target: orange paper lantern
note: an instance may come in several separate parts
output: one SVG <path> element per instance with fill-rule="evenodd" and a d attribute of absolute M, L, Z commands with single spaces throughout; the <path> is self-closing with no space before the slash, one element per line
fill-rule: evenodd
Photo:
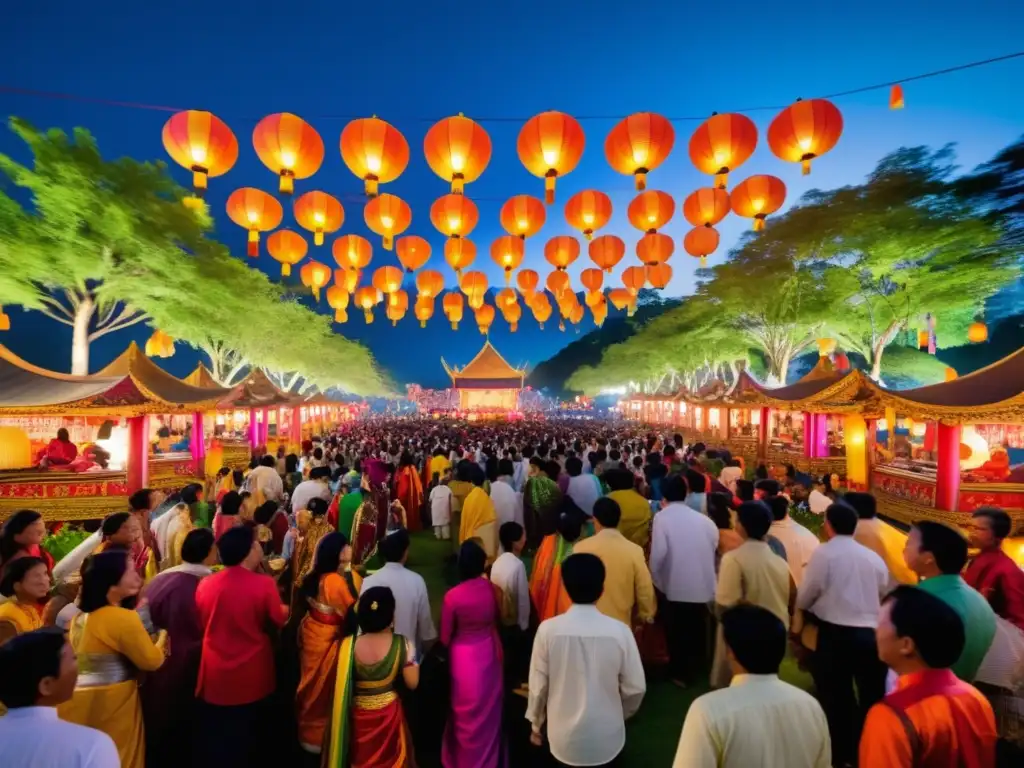
<path fill-rule="evenodd" d="M 405 231 L 411 223 L 411 210 L 408 204 L 399 197 L 385 193 L 368 201 L 364 209 L 364 221 L 373 232 L 382 236 L 384 250 L 392 250 L 394 237 Z"/>
<path fill-rule="evenodd" d="M 724 189 L 713 187 L 705 187 L 696 190 L 686 197 L 683 204 L 683 214 L 687 221 L 694 227 L 717 225 L 730 211 L 730 196 Z"/>
<path fill-rule="evenodd" d="M 644 267 L 633 266 L 625 269 L 622 275 L 622 282 L 626 289 L 635 297 L 646 284 L 646 272 Z"/>
<path fill-rule="evenodd" d="M 628 288 L 612 288 L 607 295 L 607 299 L 620 311 L 630 305 L 634 301 L 635 297 Z"/>
<path fill-rule="evenodd" d="M 414 306 L 414 315 L 420 322 L 421 328 L 425 328 L 428 322 L 432 317 L 434 313 L 434 298 L 426 296 L 421 294 L 417 299 Z"/>
<path fill-rule="evenodd" d="M 661 263 L 647 267 L 646 274 L 647 282 L 655 289 L 664 289 L 672 277 L 672 267 L 666 263 Z"/>
<path fill-rule="evenodd" d="M 10 318 L 3 310 L 2 306 L 0 306 L 0 331 L 9 331 L 11 327 Z"/>
<path fill-rule="evenodd" d="M 545 244 L 544 253 L 546 261 L 558 270 L 563 271 L 578 258 L 580 251 L 579 241 L 570 236 L 559 236 L 551 239 Z"/>
<path fill-rule="evenodd" d="M 585 146 L 584 132 L 578 121 L 565 113 L 547 110 L 529 119 L 519 133 L 517 144 L 518 155 L 526 169 L 534 175 L 545 179 L 545 202 L 550 205 L 555 202 L 555 181 L 558 176 L 563 176 L 572 171 L 579 163 Z"/>
<path fill-rule="evenodd" d="M 537 233 L 545 223 L 546 214 L 543 202 L 536 198 L 529 195 L 516 195 L 505 202 L 500 211 L 500 221 L 503 227 L 509 234 L 524 239 Z"/>
<path fill-rule="evenodd" d="M 430 211 L 431 220 L 436 229 L 449 238 L 467 237 L 478 223 L 479 215 L 477 207 L 472 200 L 461 194 L 447 194 L 437 199 L 432 205 Z"/>
<path fill-rule="evenodd" d="M 890 87 L 889 108 L 892 110 L 903 109 L 905 105 L 903 90 L 901 85 L 897 84 Z"/>
<path fill-rule="evenodd" d="M 546 288 L 560 301 L 566 293 L 571 293 L 571 281 L 568 274 L 563 271 L 554 271 L 547 276 L 546 283 Z"/>
<path fill-rule="evenodd" d="M 193 172 L 193 188 L 200 196 L 207 188 L 207 178 L 223 175 L 231 169 L 237 160 L 239 149 L 236 137 L 225 123 L 210 112 L 193 110 L 175 113 L 163 126 L 162 137 L 164 147 L 174 162 Z"/>
<path fill-rule="evenodd" d="M 674 144 L 674 129 L 667 119 L 654 113 L 642 112 L 626 117 L 612 128 L 605 141 L 605 152 L 607 160 L 613 169 L 620 173 L 634 176 L 636 189 L 645 190 L 647 173 L 654 169 L 666 159 Z"/>
<path fill-rule="evenodd" d="M 416 276 L 416 284 L 419 297 L 432 299 L 438 296 L 443 289 L 444 285 L 443 277 L 440 272 L 433 270 L 423 270 Z"/>
<path fill-rule="evenodd" d="M 538 273 L 531 269 L 523 269 L 518 272 L 516 276 L 516 283 L 521 293 L 526 297 L 531 297 L 536 291 L 540 283 L 540 278 Z"/>
<path fill-rule="evenodd" d="M 304 264 L 300 271 L 300 278 L 304 286 L 311 288 L 313 294 L 316 301 L 320 300 L 320 289 L 327 285 L 331 280 L 333 272 L 326 264 L 313 260 Z"/>
<path fill-rule="evenodd" d="M 172 357 L 174 353 L 174 339 L 163 331 L 157 329 L 147 340 L 144 347 L 145 354 L 149 357 L 154 357 L 165 358 Z"/>
<path fill-rule="evenodd" d="M 786 200 L 786 185 L 776 177 L 768 175 L 753 175 L 742 182 L 730 193 L 730 201 L 733 212 L 740 216 L 754 219 L 753 230 L 758 231 L 763 230 L 765 217 L 779 210 Z"/>
<path fill-rule="evenodd" d="M 495 298 L 495 304 L 502 312 L 509 306 L 518 302 L 517 295 L 514 288 L 502 288 L 497 294 Z"/>
<path fill-rule="evenodd" d="M 403 290 L 398 290 L 390 295 L 386 312 L 387 317 L 391 320 L 393 326 L 397 326 L 398 321 L 404 317 L 408 309 L 409 300 L 407 292 Z"/>
<path fill-rule="evenodd" d="M 459 284 L 460 288 L 467 298 L 471 308 L 475 309 L 482 305 L 485 296 L 488 289 L 488 281 L 486 275 L 480 271 L 471 271 L 463 274 L 460 279 Z"/>
<path fill-rule="evenodd" d="M 581 271 L 580 279 L 583 286 L 592 292 L 597 292 L 601 291 L 603 284 L 604 274 L 601 269 L 592 268 L 588 268 Z"/>
<path fill-rule="evenodd" d="M 366 195 L 372 198 L 378 194 L 378 185 L 396 180 L 406 168 L 410 157 L 409 145 L 404 136 L 394 126 L 374 116 L 352 120 L 343 129 L 340 139 L 340 150 L 343 161 L 352 173 L 363 180 Z"/>
<path fill-rule="evenodd" d="M 608 310 L 607 301 L 603 301 L 599 303 L 591 305 L 591 312 L 596 326 L 601 327 L 607 318 Z"/>
<path fill-rule="evenodd" d="M 673 198 L 666 193 L 654 190 L 647 190 L 636 196 L 629 205 L 627 213 L 631 224 L 642 232 L 653 233 L 670 221 L 674 213 L 675 205 Z"/>
<path fill-rule="evenodd" d="M 234 223 L 248 230 L 248 256 L 256 258 L 259 253 L 259 233 L 272 230 L 279 225 L 283 217 L 283 208 L 275 198 L 259 189 L 246 187 L 232 192 L 227 201 L 226 207 L 228 215 Z"/>
<path fill-rule="evenodd" d="M 338 269 L 334 271 L 334 283 L 344 288 L 349 294 L 353 294 L 358 286 L 358 283 L 361 276 L 361 271 L 356 269 Z"/>
<path fill-rule="evenodd" d="M 972 343 L 982 343 L 988 340 L 988 329 L 986 324 L 982 322 L 975 322 L 969 326 L 967 334 L 968 341 Z"/>
<path fill-rule="evenodd" d="M 372 277 L 372 284 L 377 291 L 388 296 L 388 302 L 389 306 L 394 304 L 395 300 L 395 296 L 402 286 L 403 274 L 399 268 L 392 266 L 382 266 L 375 270 Z"/>
<path fill-rule="evenodd" d="M 597 290 L 586 293 L 584 299 L 587 306 L 593 307 L 599 304 L 606 303 L 606 298 L 601 290 Z"/>
<path fill-rule="evenodd" d="M 431 252 L 431 246 L 424 238 L 417 236 L 407 236 L 398 239 L 395 246 L 398 259 L 407 272 L 413 272 L 423 266 L 429 259 Z"/>
<path fill-rule="evenodd" d="M 706 257 L 716 250 L 720 241 L 719 233 L 713 227 L 699 226 L 691 230 L 685 235 L 683 243 L 684 248 L 688 254 L 700 259 L 700 267 L 706 267 Z"/>
<path fill-rule="evenodd" d="M 473 182 L 482 174 L 490 160 L 491 152 L 491 141 L 486 131 L 479 124 L 461 114 L 443 119 L 429 128 L 424 139 L 424 152 L 429 166 L 440 178 L 451 182 L 451 192 L 458 194 L 464 193 L 464 184 Z"/>
<path fill-rule="evenodd" d="M 253 145 L 260 160 L 271 170 L 279 175 L 279 193 L 291 195 L 294 190 L 294 180 L 308 178 L 320 168 L 324 155 L 324 144 L 316 130 L 298 116 L 287 112 L 272 114 L 262 119 L 255 127 L 253 133 Z"/>
<path fill-rule="evenodd" d="M 488 304 L 485 304 L 474 310 L 475 319 L 481 333 L 485 335 L 488 333 L 490 327 L 494 320 L 496 312 L 494 307 Z"/>
<path fill-rule="evenodd" d="M 522 309 L 517 302 L 508 306 L 502 310 L 503 317 L 509 324 L 511 332 L 516 332 L 523 313 Z"/>
<path fill-rule="evenodd" d="M 550 319 L 553 311 L 550 301 L 545 293 L 542 292 L 537 294 L 529 305 L 530 309 L 540 328 L 544 329 L 544 323 Z"/>
<path fill-rule="evenodd" d="M 458 324 L 462 319 L 464 311 L 464 299 L 461 293 L 450 291 L 444 295 L 442 302 L 443 311 L 450 322 L 453 330 L 458 329 Z"/>
<path fill-rule="evenodd" d="M 378 294 L 377 289 L 372 286 L 362 286 L 357 289 L 354 296 L 355 304 L 364 311 L 364 320 L 368 324 L 373 323 L 373 316 L 372 309 L 378 302 Z"/>
<path fill-rule="evenodd" d="M 348 318 L 346 310 L 350 302 L 350 296 L 348 291 L 341 285 L 335 284 L 327 288 L 326 295 L 326 299 L 329 306 L 335 310 L 334 321 L 340 323 L 346 323 Z"/>
<path fill-rule="evenodd" d="M 512 271 L 518 268 L 522 262 L 524 255 L 524 245 L 522 239 L 509 235 L 497 238 L 492 244 L 490 252 L 493 261 L 503 269 L 506 285 L 510 284 Z"/>
<path fill-rule="evenodd" d="M 450 239 L 446 242 L 444 247 L 445 259 L 451 268 L 455 271 L 457 275 L 461 275 L 462 271 L 473 263 L 476 257 L 476 248 L 475 243 L 465 237 L 458 239 Z"/>
<path fill-rule="evenodd" d="M 600 268 L 610 273 L 613 269 L 622 259 L 625 253 L 625 243 L 615 235 L 603 235 L 593 240 L 589 245 L 589 254 L 592 261 Z"/>
<path fill-rule="evenodd" d="M 767 136 L 769 145 L 773 153 L 784 161 L 801 163 L 803 176 L 809 174 L 812 160 L 830 151 L 838 141 L 843 131 L 843 118 L 838 108 L 828 100 L 822 99 L 799 100 L 776 116 L 769 126 Z"/>
<path fill-rule="evenodd" d="M 584 190 L 573 195 L 567 202 L 565 208 L 565 217 L 570 226 L 580 231 L 587 240 L 591 240 L 595 231 L 606 225 L 612 215 L 612 201 L 605 193 L 594 190 Z"/>
<path fill-rule="evenodd" d="M 731 113 L 723 114 L 715 113 L 698 127 L 690 138 L 689 147 L 689 155 L 692 163 L 701 172 L 715 176 L 715 186 L 725 190 L 728 180 L 728 174 L 736 169 L 750 157 L 756 148 L 758 139 L 756 127 L 751 119 L 743 115 Z"/>
<path fill-rule="evenodd" d="M 345 234 L 335 240 L 332 246 L 332 254 L 337 264 L 344 269 L 361 270 L 368 266 L 372 257 L 372 247 L 368 240 L 358 235 L 352 234 Z"/>
<path fill-rule="evenodd" d="M 645 235 L 637 242 L 636 253 L 641 262 L 648 266 L 665 262 L 670 258 L 674 251 L 674 241 L 670 236 L 660 233 L 651 233 Z"/>
<path fill-rule="evenodd" d="M 296 264 L 304 258 L 308 249 L 305 239 L 291 230 L 283 229 L 273 233 L 268 237 L 267 244 L 268 253 L 281 264 L 281 276 L 287 276 L 291 275 L 291 266 Z"/>
<path fill-rule="evenodd" d="M 344 211 L 340 202 L 331 195 L 318 191 L 310 191 L 300 196 L 294 201 L 293 212 L 297 223 L 305 229 L 314 233 L 314 244 L 320 247 L 324 242 L 324 232 L 332 233 L 340 229 L 344 221 Z"/>

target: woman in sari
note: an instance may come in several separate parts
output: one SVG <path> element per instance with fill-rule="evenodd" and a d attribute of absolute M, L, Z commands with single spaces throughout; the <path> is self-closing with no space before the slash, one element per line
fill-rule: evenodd
<path fill-rule="evenodd" d="M 317 754 L 321 752 L 328 720 L 331 710 L 337 673 L 339 650 L 344 637 L 345 617 L 357 600 L 362 581 L 361 577 L 351 570 L 352 549 L 343 533 L 332 532 L 322 538 L 316 551 L 314 566 L 301 582 L 297 597 L 304 601 L 307 611 L 299 626 L 298 638 L 300 665 L 300 679 L 296 693 L 296 711 L 300 746 L 307 752 Z"/>
<path fill-rule="evenodd" d="M 396 690 L 399 676 L 407 689 L 415 689 L 419 683 L 419 670 L 411 641 L 393 632 L 395 599 L 389 587 L 371 587 L 360 596 L 357 610 L 359 637 L 353 632 L 342 641 L 336 669 L 335 693 L 328 737 L 325 742 L 328 747 L 327 759 L 322 763 L 329 768 L 407 768 L 415 765 L 414 752 L 400 699 Z"/>
<path fill-rule="evenodd" d="M 402 453 L 395 479 L 395 489 L 397 499 L 406 511 L 407 527 L 411 533 L 422 529 L 421 513 L 424 496 L 422 482 L 414 464 L 412 455 L 407 451 Z"/>
<path fill-rule="evenodd" d="M 45 561 L 38 557 L 26 556 L 11 561 L 3 569 L 3 574 L 0 580 L 0 594 L 9 599 L 0 606 L 0 645 L 18 635 L 44 627 L 43 610 L 45 600 L 50 588 L 50 578 Z"/>
<path fill-rule="evenodd" d="M 0 531 L 0 569 L 18 557 L 29 556 L 41 558 L 47 565 L 48 572 L 52 573 L 54 565 L 53 557 L 40 546 L 47 533 L 41 514 L 31 510 L 20 510 L 9 517 Z"/>
<path fill-rule="evenodd" d="M 497 768 L 506 764 L 502 735 L 503 657 L 498 628 L 500 610 L 495 587 L 485 578 L 486 554 L 476 542 L 466 541 L 459 550 L 458 567 L 462 582 L 445 595 L 441 615 L 440 641 L 449 651 L 451 683 L 451 708 L 442 745 L 442 764 L 450 768 Z"/>
<path fill-rule="evenodd" d="M 108 734 L 116 744 L 123 768 L 145 768 L 145 742 L 141 703 L 138 689 L 137 670 L 152 671 L 163 665 L 166 633 L 161 632 L 156 643 L 148 635 L 138 614 L 131 609 L 142 586 L 142 579 L 132 566 L 129 555 L 121 550 L 112 550 L 92 557 L 84 569 L 79 605 L 82 612 L 71 621 L 69 638 L 79 663 L 79 676 L 72 699 L 58 707 L 58 714 L 63 720 L 94 728 Z"/>
<path fill-rule="evenodd" d="M 573 545 L 581 538 L 584 515 L 579 509 L 571 508 L 558 517 L 556 532 L 545 537 L 535 556 L 530 582 L 530 594 L 540 622 L 563 613 L 572 605 L 562 583 L 561 576 L 561 565 L 573 552 Z"/>
<path fill-rule="evenodd" d="M 108 515 L 101 524 L 102 541 L 92 554 L 98 554 L 113 548 L 121 548 L 129 551 L 133 566 L 146 583 L 158 574 L 156 560 L 152 549 L 144 544 L 142 527 L 137 517 L 126 511 Z"/>
<path fill-rule="evenodd" d="M 472 465 L 470 470 L 473 486 L 472 490 L 467 496 L 464 503 L 460 523 L 458 540 L 460 544 L 472 539 L 478 540 L 483 548 L 488 562 L 493 562 L 497 556 L 498 532 L 497 517 L 493 501 L 483 487 L 485 479 L 484 471 L 477 465 Z"/>
<path fill-rule="evenodd" d="M 554 532 L 561 505 L 562 493 L 557 484 L 556 479 L 549 476 L 546 470 L 544 461 L 536 456 L 530 459 L 529 476 L 523 492 L 524 510 L 524 522 L 527 533 L 527 547 L 532 550 L 539 546 L 544 537 Z"/>

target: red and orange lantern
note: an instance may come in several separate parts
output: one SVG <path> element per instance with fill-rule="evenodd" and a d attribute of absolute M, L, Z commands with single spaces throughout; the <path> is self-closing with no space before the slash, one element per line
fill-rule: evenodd
<path fill-rule="evenodd" d="M 348 291 L 341 285 L 335 284 L 328 287 L 326 293 L 326 299 L 329 306 L 335 311 L 334 322 L 341 323 L 345 323 L 348 319 L 347 310 L 351 298 Z"/>
<path fill-rule="evenodd" d="M 174 339 L 162 330 L 156 329 L 145 343 L 144 349 L 146 356 L 151 357 L 168 358 L 173 356 L 174 352 Z"/>
<path fill-rule="evenodd" d="M 673 198 L 665 192 L 653 190 L 646 190 L 635 197 L 629 204 L 627 213 L 631 224 L 642 232 L 651 234 L 656 232 L 671 220 L 675 210 L 675 204 Z"/>
<path fill-rule="evenodd" d="M 698 226 L 689 231 L 684 237 L 683 246 L 688 254 L 700 260 L 700 267 L 706 267 L 706 257 L 714 252 L 719 245 L 720 237 L 718 231 L 709 226 Z"/>
<path fill-rule="evenodd" d="M 373 308 L 380 300 L 377 289 L 372 286 L 362 286 L 357 289 L 354 295 L 354 299 L 356 306 L 363 310 L 365 323 L 370 324 L 373 322 Z"/>
<path fill-rule="evenodd" d="M 672 269 L 670 265 L 666 263 L 662 263 L 647 267 L 646 272 L 647 281 L 654 289 L 662 289 L 666 287 L 672 276 Z"/>
<path fill-rule="evenodd" d="M 843 132 L 843 118 L 838 108 L 828 100 L 821 99 L 798 100 L 775 117 L 769 126 L 767 136 L 769 145 L 773 153 L 784 161 L 801 163 L 803 176 L 810 173 L 812 160 L 825 154 L 835 146 Z"/>
<path fill-rule="evenodd" d="M 383 246 L 385 250 L 393 250 L 394 237 L 405 231 L 411 223 L 411 210 L 408 204 L 400 198 L 390 194 L 384 193 L 370 200 L 364 208 L 364 221 L 371 230 L 382 237 Z"/>
<path fill-rule="evenodd" d="M 516 278 L 517 287 L 524 297 L 528 305 L 536 292 L 540 284 L 540 276 L 535 270 L 529 269 L 522 269 L 517 273 Z"/>
<path fill-rule="evenodd" d="M 500 221 L 503 228 L 511 235 L 524 239 L 537 233 L 545 222 L 546 214 L 543 202 L 535 197 L 528 195 L 516 195 L 508 200 L 502 207 L 500 213 Z"/>
<path fill-rule="evenodd" d="M 590 258 L 598 267 L 606 272 L 611 273 L 613 269 L 622 259 L 625 253 L 625 243 L 615 235 L 603 235 L 590 242 L 588 250 Z"/>
<path fill-rule="evenodd" d="M 292 195 L 294 189 L 294 180 L 308 178 L 320 168 L 324 157 L 324 143 L 314 128 L 299 117 L 291 113 L 276 113 L 263 118 L 255 127 L 253 133 L 253 145 L 261 162 L 280 177 L 279 193 Z"/>
<path fill-rule="evenodd" d="M 279 225 L 283 217 L 283 208 L 275 198 L 259 189 L 248 187 L 235 190 L 227 200 L 226 209 L 229 216 L 234 223 L 248 230 L 248 256 L 254 258 L 259 255 L 259 238 L 260 232 L 270 231 Z"/>
<path fill-rule="evenodd" d="M 293 213 L 298 224 L 305 229 L 314 233 L 314 245 L 318 246 L 323 245 L 325 233 L 332 233 L 340 229 L 344 221 L 344 211 L 340 202 L 329 194 L 319 191 L 310 191 L 296 198 L 293 205 Z"/>
<path fill-rule="evenodd" d="M 622 174 L 634 176 L 636 189 L 645 190 L 647 173 L 661 164 L 668 156 L 673 146 L 675 137 L 674 130 L 669 120 L 655 113 L 641 112 L 626 117 L 612 128 L 605 141 L 605 152 L 607 160 L 613 169 Z"/>
<path fill-rule="evenodd" d="M 315 300 L 319 302 L 320 296 L 320 290 L 329 284 L 333 274 L 331 268 L 325 264 L 314 260 L 309 260 L 300 270 L 300 279 L 305 286 L 311 289 Z"/>
<path fill-rule="evenodd" d="M 281 276 L 290 276 L 292 266 L 299 263 L 305 256 L 308 250 L 307 240 L 295 232 L 287 229 L 282 229 L 271 234 L 267 240 L 267 249 L 272 258 L 281 263 Z"/>
<path fill-rule="evenodd" d="M 490 252 L 493 261 L 503 269 L 506 285 L 510 285 L 512 272 L 520 266 L 524 257 L 524 245 L 522 239 L 509 235 L 497 238 L 492 244 Z"/>
<path fill-rule="evenodd" d="M 546 261 L 557 270 L 564 271 L 578 258 L 580 251 L 579 241 L 570 236 L 559 236 L 549 240 L 545 245 L 544 254 Z"/>
<path fill-rule="evenodd" d="M 392 266 L 382 266 L 375 270 L 372 277 L 372 284 L 375 289 L 388 298 L 388 305 L 390 306 L 394 304 L 396 300 L 396 295 L 401 288 L 403 277 L 403 272 L 399 268 Z"/>
<path fill-rule="evenodd" d="M 463 194 L 447 194 L 437 199 L 432 205 L 430 211 L 430 217 L 433 224 L 439 232 L 450 238 L 460 238 L 468 236 L 478 223 L 479 215 L 477 207 L 474 202 Z"/>
<path fill-rule="evenodd" d="M 580 279 L 583 286 L 591 293 L 600 292 L 603 286 L 604 274 L 601 269 L 592 268 L 588 268 L 581 271 Z"/>
<path fill-rule="evenodd" d="M 728 213 L 730 209 L 730 194 L 721 188 L 713 187 L 704 187 L 696 190 L 686 197 L 683 204 L 683 214 L 687 221 L 694 227 L 704 226 L 709 227 L 718 224 Z"/>
<path fill-rule="evenodd" d="M 753 175 L 742 182 L 730 193 L 730 201 L 733 212 L 742 217 L 754 219 L 753 230 L 758 231 L 763 230 L 765 217 L 779 210 L 784 203 L 786 196 L 786 187 L 780 178 L 768 175 Z"/>
<path fill-rule="evenodd" d="M 509 325 L 512 333 L 516 332 L 523 313 L 521 306 L 516 302 L 502 309 L 502 313 L 504 318 Z"/>
<path fill-rule="evenodd" d="M 488 304 L 485 304 L 474 310 L 475 321 L 481 334 L 486 335 L 495 318 L 496 312 L 494 307 Z"/>
<path fill-rule="evenodd" d="M 570 276 L 565 272 L 557 270 L 549 274 L 545 282 L 546 288 L 560 303 L 566 294 L 572 293 Z"/>
<path fill-rule="evenodd" d="M 187 110 L 173 115 L 164 125 L 162 135 L 164 147 L 174 162 L 193 172 L 193 188 L 200 197 L 207 188 L 209 177 L 216 177 L 227 173 L 237 161 L 239 149 L 236 137 L 226 124 L 210 112 L 194 110 Z"/>
<path fill-rule="evenodd" d="M 544 329 L 544 323 L 548 321 L 553 313 L 553 309 L 550 301 L 546 293 L 541 292 L 537 294 L 529 304 L 532 313 L 540 328 Z"/>
<path fill-rule="evenodd" d="M 456 291 L 449 291 L 444 296 L 442 300 L 442 306 L 444 313 L 451 324 L 453 330 L 458 329 L 458 323 L 463 319 L 465 301 L 462 294 Z"/>
<path fill-rule="evenodd" d="M 434 299 L 442 292 L 444 285 L 444 279 L 439 271 L 429 270 L 423 270 L 417 274 L 416 282 L 418 297 L 425 298 Z"/>
<path fill-rule="evenodd" d="M 386 312 L 387 317 L 392 321 L 392 325 L 397 326 L 398 321 L 404 317 L 408 309 L 409 303 L 409 298 L 407 292 L 400 289 L 390 295 Z"/>
<path fill-rule="evenodd" d="M 623 270 L 622 279 L 623 284 L 632 296 L 636 296 L 639 292 L 646 284 L 646 272 L 644 267 L 631 266 Z"/>
<path fill-rule="evenodd" d="M 482 306 L 488 287 L 488 281 L 486 275 L 480 271 L 469 271 L 462 275 L 459 282 L 459 287 L 468 299 L 469 305 L 472 309 L 476 309 Z"/>
<path fill-rule="evenodd" d="M 517 142 L 517 151 L 522 163 L 531 174 L 545 179 L 545 202 L 550 205 L 555 202 L 555 179 L 574 170 L 581 158 L 585 144 L 584 132 L 578 121 L 563 112 L 547 111 L 530 118 L 520 131 Z"/>
<path fill-rule="evenodd" d="M 901 85 L 897 84 L 891 86 L 889 98 L 889 109 L 894 110 L 903 109 L 905 105 L 903 89 Z"/>
<path fill-rule="evenodd" d="M 332 246 L 332 254 L 337 264 L 344 269 L 358 271 L 368 267 L 372 257 L 372 247 L 368 240 L 358 235 L 352 234 L 345 234 L 335 240 Z"/>
<path fill-rule="evenodd" d="M 400 131 L 385 121 L 375 117 L 359 118 L 348 123 L 342 131 L 340 139 L 340 153 L 345 164 L 354 175 L 364 180 L 365 195 L 372 198 L 378 194 L 379 184 L 394 181 L 403 173 L 409 163 L 410 151 L 408 143 Z"/>
<path fill-rule="evenodd" d="M 518 302 L 516 291 L 512 287 L 507 287 L 502 289 L 496 294 L 495 303 L 498 309 L 502 311 L 507 307 Z"/>
<path fill-rule="evenodd" d="M 725 190 L 728 180 L 728 174 L 734 171 L 752 155 L 757 145 L 758 138 L 755 124 L 747 116 L 732 113 L 720 114 L 715 113 L 698 127 L 690 138 L 689 147 L 689 154 L 691 161 L 698 170 L 704 173 L 715 176 L 715 187 Z"/>
<path fill-rule="evenodd" d="M 401 264 L 406 271 L 411 273 L 425 265 L 431 254 L 431 247 L 428 241 L 418 236 L 407 236 L 398 239 L 395 245 L 396 253 Z"/>
<path fill-rule="evenodd" d="M 619 311 L 635 305 L 635 294 L 631 292 L 629 288 L 613 288 L 608 292 L 607 297 L 608 301 Z"/>
<path fill-rule="evenodd" d="M 352 294 L 356 292 L 361 275 L 361 271 L 356 269 L 347 269 L 343 268 L 334 270 L 334 280 L 335 284 L 343 288 L 347 293 Z"/>
<path fill-rule="evenodd" d="M 475 244 L 467 238 L 460 238 L 447 240 L 444 247 L 445 260 L 457 275 L 461 275 L 463 270 L 472 265 L 475 260 L 477 251 Z"/>
<path fill-rule="evenodd" d="M 571 227 L 581 232 L 587 240 L 591 240 L 595 232 L 607 224 L 612 214 L 612 201 L 605 193 L 595 190 L 584 190 L 573 195 L 567 202 L 565 208 L 565 218 Z"/>
<path fill-rule="evenodd" d="M 463 194 L 465 184 L 473 182 L 483 173 L 489 162 L 492 150 L 490 137 L 480 125 L 461 114 L 443 119 L 429 128 L 424 139 L 424 151 L 428 165 L 440 178 L 451 182 L 451 193 Z"/>
<path fill-rule="evenodd" d="M 421 295 L 417 299 L 414 306 L 414 315 L 419 322 L 421 328 L 425 328 L 428 322 L 433 316 L 435 309 L 435 302 L 433 297 Z"/>
<path fill-rule="evenodd" d="M 665 262 L 672 256 L 675 247 L 673 239 L 669 236 L 662 233 L 650 233 L 645 235 L 637 242 L 636 253 L 641 262 L 648 266 Z"/>

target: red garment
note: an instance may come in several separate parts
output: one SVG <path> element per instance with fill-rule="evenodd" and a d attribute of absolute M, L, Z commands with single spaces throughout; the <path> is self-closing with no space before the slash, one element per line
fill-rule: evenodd
<path fill-rule="evenodd" d="M 196 604 L 203 633 L 201 662 L 195 695 L 208 703 L 220 706 L 234 706 L 254 703 L 271 695 L 275 688 L 276 678 L 273 645 L 267 630 L 271 627 L 283 627 L 289 611 L 281 602 L 274 581 L 268 576 L 254 573 L 241 566 L 234 566 L 201 580 L 196 592 Z"/>
<path fill-rule="evenodd" d="M 25 555 L 40 558 L 45 562 L 48 572 L 52 575 L 54 564 L 54 559 L 50 553 L 39 545 L 31 545 L 24 548 L 23 551 Z"/>
<path fill-rule="evenodd" d="M 272 550 L 274 554 L 278 555 L 282 554 L 285 537 L 289 529 L 288 517 L 282 512 L 278 511 L 272 519 L 269 526 L 272 536 Z"/>
<path fill-rule="evenodd" d="M 44 457 L 48 460 L 51 465 L 64 465 L 69 464 L 77 458 L 78 454 L 78 450 L 76 445 L 70 441 L 65 442 L 55 438 L 50 442 L 45 450 Z"/>
<path fill-rule="evenodd" d="M 967 584 L 982 594 L 990 604 L 995 613 L 1024 631 L 1024 572 L 1003 550 L 994 550 L 981 553 L 971 561 L 964 573 L 964 578 Z"/>
<path fill-rule="evenodd" d="M 327 520 L 332 529 L 336 531 L 338 529 L 339 511 L 340 500 L 342 496 L 341 492 L 334 494 L 334 495 L 329 505 L 327 513 Z M 348 535 L 346 532 L 346 538 Z"/>
<path fill-rule="evenodd" d="M 232 528 L 242 524 L 242 521 L 239 515 L 228 515 L 217 512 L 214 517 L 213 524 L 213 532 L 216 540 L 219 540 L 224 533 Z"/>
<path fill-rule="evenodd" d="M 406 512 L 406 524 L 409 531 L 414 532 L 422 529 L 421 514 L 421 509 L 423 502 L 423 488 L 419 475 L 414 466 L 409 465 L 398 470 L 395 486 L 397 499 L 402 505 Z"/>

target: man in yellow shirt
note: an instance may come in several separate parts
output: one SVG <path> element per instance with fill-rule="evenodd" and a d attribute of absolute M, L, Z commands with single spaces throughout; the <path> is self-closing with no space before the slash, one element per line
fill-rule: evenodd
<path fill-rule="evenodd" d="M 601 613 L 621 621 L 628 626 L 632 626 L 634 606 L 636 607 L 638 620 L 642 622 L 652 622 L 656 611 L 656 603 L 652 578 L 647 566 L 642 548 L 629 540 L 618 530 L 622 511 L 616 501 L 608 497 L 602 497 L 595 502 L 594 509 L 595 535 L 577 542 L 572 551 L 594 554 L 603 562 L 606 572 L 605 589 L 596 606 Z"/>
<path fill-rule="evenodd" d="M 634 475 L 628 470 L 619 468 L 606 470 L 602 477 L 611 489 L 607 496 L 616 501 L 621 511 L 621 517 L 618 528 L 624 537 L 642 548 L 646 548 L 650 540 L 651 521 L 652 517 L 650 503 L 634 489 Z"/>

